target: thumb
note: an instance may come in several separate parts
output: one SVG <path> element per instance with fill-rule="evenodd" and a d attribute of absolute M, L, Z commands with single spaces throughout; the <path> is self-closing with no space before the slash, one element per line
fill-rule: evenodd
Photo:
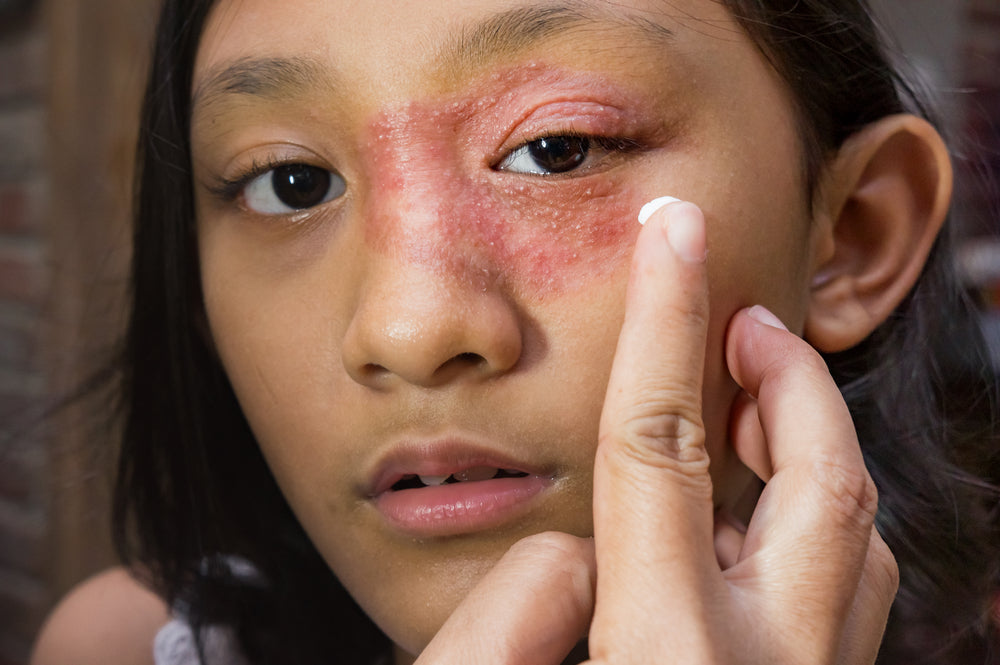
<path fill-rule="evenodd" d="M 468 595 L 419 657 L 416 665 L 559 665 L 588 631 L 593 610 L 596 569 L 593 540 L 574 537 L 563 533 L 549 532 L 527 537 L 516 543 Z"/>

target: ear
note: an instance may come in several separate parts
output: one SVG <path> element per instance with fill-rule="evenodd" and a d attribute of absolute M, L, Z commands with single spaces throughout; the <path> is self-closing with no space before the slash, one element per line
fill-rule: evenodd
<path fill-rule="evenodd" d="M 847 140 L 827 168 L 820 186 L 815 249 L 816 263 L 803 336 L 821 352 L 838 352 L 857 345 L 887 318 L 915 284 L 949 209 L 952 189 L 952 169 L 947 149 L 937 131 L 926 121 L 913 115 L 895 115 L 871 124 Z"/>

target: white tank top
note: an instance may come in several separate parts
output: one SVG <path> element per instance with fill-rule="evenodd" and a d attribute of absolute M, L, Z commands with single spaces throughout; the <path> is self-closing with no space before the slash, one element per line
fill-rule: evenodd
<path fill-rule="evenodd" d="M 153 651 L 155 665 L 249 665 L 241 653 L 235 635 L 231 629 L 217 626 L 205 628 L 203 635 L 204 661 L 199 660 L 193 632 L 189 624 L 181 618 L 174 618 L 159 630 L 154 640 Z"/>

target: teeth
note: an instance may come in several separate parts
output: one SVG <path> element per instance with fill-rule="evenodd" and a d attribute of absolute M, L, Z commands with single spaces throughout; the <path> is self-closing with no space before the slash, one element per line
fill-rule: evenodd
<path fill-rule="evenodd" d="M 458 481 L 479 481 L 491 479 L 497 475 L 498 471 L 497 467 L 482 467 L 472 467 L 456 473 L 452 476 Z"/>
<path fill-rule="evenodd" d="M 419 475 L 418 478 L 424 485 L 431 486 L 443 485 L 450 476 L 447 475 L 441 476 Z"/>
<path fill-rule="evenodd" d="M 480 466 L 468 468 L 450 475 L 420 475 L 416 477 L 426 486 L 437 486 L 446 484 L 449 482 L 468 482 L 488 480 L 497 477 L 501 470 L 496 467 Z M 526 474 L 516 469 L 502 469 L 504 473 L 511 476 L 518 477 Z"/>

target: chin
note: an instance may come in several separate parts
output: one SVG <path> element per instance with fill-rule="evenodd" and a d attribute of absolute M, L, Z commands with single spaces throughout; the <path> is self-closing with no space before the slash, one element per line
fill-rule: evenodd
<path fill-rule="evenodd" d="M 483 555 L 456 560 L 441 559 L 427 566 L 426 573 L 396 585 L 389 583 L 384 584 L 386 594 L 377 597 L 377 603 L 363 604 L 364 609 L 380 629 L 397 647 L 414 656 L 419 655 L 439 631 L 450 616 L 506 551 L 504 546 L 490 556 Z M 416 570 L 410 567 L 411 574 Z"/>

